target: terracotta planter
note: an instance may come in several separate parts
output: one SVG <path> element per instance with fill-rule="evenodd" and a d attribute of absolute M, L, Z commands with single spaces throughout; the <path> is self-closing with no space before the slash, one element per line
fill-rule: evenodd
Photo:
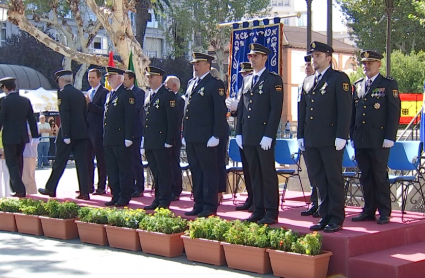
<path fill-rule="evenodd" d="M 204 239 L 192 239 L 188 236 L 181 235 L 182 240 L 183 239 L 185 251 L 188 260 L 210 264 L 218 266 L 226 265 L 226 261 L 223 248 L 219 241 L 210 240 Z"/>
<path fill-rule="evenodd" d="M 297 253 L 287 252 L 276 250 L 268 249 L 267 251 L 270 257 L 272 268 L 274 276 L 289 278 L 323 278 L 327 277 L 328 267 L 330 256 L 332 256 L 332 252 L 326 251 L 319 255 L 313 256 L 299 254 Z"/>
<path fill-rule="evenodd" d="M 108 245 L 108 242 L 105 228 L 103 224 L 99 224 L 83 222 L 76 220 L 75 222 L 77 226 L 78 230 L 78 232 L 81 242 L 93 244 L 103 246 Z"/>
<path fill-rule="evenodd" d="M 52 218 L 43 216 L 39 216 L 41 221 L 43 230 L 45 236 L 53 238 L 61 239 L 66 240 L 78 238 L 78 231 L 77 226 L 75 223 L 75 219 L 64 219 Z"/>
<path fill-rule="evenodd" d="M 38 216 L 21 214 L 19 213 L 14 213 L 18 232 L 21 233 L 36 235 L 40 236 L 44 234 L 42 229 L 41 222 Z"/>
<path fill-rule="evenodd" d="M 180 256 L 183 252 L 183 241 L 181 237 L 184 233 L 172 234 L 166 234 L 153 232 L 149 232 L 142 230 L 137 230 L 139 236 L 140 242 L 143 252 L 167 257 L 173 257 Z"/>
<path fill-rule="evenodd" d="M 13 213 L 5 212 L 0 211 L 0 230 L 15 232 L 17 231 L 16 223 L 15 221 L 15 217 Z"/>
<path fill-rule="evenodd" d="M 229 268 L 238 269 L 257 273 L 262 274 L 267 274 L 271 272 L 271 268 L 269 256 L 265 248 L 260 248 L 240 245 L 236 245 L 224 242 L 220 243 L 224 248 L 225 257 Z"/>
<path fill-rule="evenodd" d="M 140 242 L 137 234 L 136 229 L 134 229 L 105 225 L 106 232 L 108 241 L 110 246 L 116 248 L 128 250 L 133 251 L 137 251 L 141 250 Z"/>

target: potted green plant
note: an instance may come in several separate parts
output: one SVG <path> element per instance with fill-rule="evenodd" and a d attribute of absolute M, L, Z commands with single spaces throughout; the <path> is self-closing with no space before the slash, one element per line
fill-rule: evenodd
<path fill-rule="evenodd" d="M 322 244 L 323 238 L 322 234 L 315 232 L 300 236 L 292 231 L 281 228 L 279 229 L 275 229 L 269 233 L 270 237 L 271 249 L 266 250 L 269 254 L 274 275 L 280 277 L 295 277 L 318 278 L 325 278 L 327 275 L 329 260 L 332 253 L 327 251 L 322 251 Z"/>
<path fill-rule="evenodd" d="M 216 216 L 212 216 L 207 218 L 198 218 L 188 223 L 189 228 L 184 235 L 180 236 L 183 240 L 186 254 L 188 260 L 206 263 L 220 266 L 226 264 L 223 247 L 220 243 L 224 240 L 225 233 L 229 230 L 232 225 L 232 222 Z"/>
<path fill-rule="evenodd" d="M 223 245 L 226 259 L 229 268 L 239 269 L 254 272 L 261 274 L 266 274 L 271 272 L 270 260 L 266 248 L 270 248 L 270 242 L 268 233 L 272 229 L 267 225 L 259 225 L 255 223 L 243 222 L 237 219 L 225 234 L 225 242 L 220 243 Z"/>
<path fill-rule="evenodd" d="M 45 236 L 55 238 L 67 240 L 70 239 L 78 238 L 78 230 L 75 221 L 77 219 L 80 206 L 73 202 L 68 201 L 60 202 L 54 199 L 51 199 L 44 204 L 47 215 L 39 217 L 41 221 L 43 230 Z"/>
<path fill-rule="evenodd" d="M 47 213 L 44 207 L 45 202 L 41 200 L 36 200 L 28 198 L 24 199 L 19 199 L 20 205 L 19 209 L 20 213 L 14 213 L 18 232 L 23 233 L 35 235 L 43 235 L 43 232 L 39 216 L 48 214 Z"/>
<path fill-rule="evenodd" d="M 78 216 L 79 220 L 74 221 L 77 225 L 79 236 L 82 242 L 94 244 L 103 246 L 108 245 L 108 241 L 106 235 L 105 224 L 108 224 L 108 215 L 111 209 L 106 208 L 82 207 L 79 211 Z"/>
<path fill-rule="evenodd" d="M 139 239 L 137 235 L 136 228 L 138 228 L 141 221 L 147 216 L 145 211 L 140 209 L 129 209 L 126 207 L 123 209 L 117 209 L 115 208 L 109 211 L 107 218 L 108 220 L 108 225 L 105 225 L 106 232 L 108 241 L 110 246 L 116 248 L 124 249 L 132 251 L 139 251 L 141 248 Z"/>
<path fill-rule="evenodd" d="M 181 238 L 187 228 L 187 220 L 180 217 L 181 216 L 176 217 L 170 210 L 162 208 L 157 208 L 154 214 L 146 217 L 140 222 L 138 232 L 143 252 L 169 257 L 173 257 L 181 255 L 183 251 L 183 241 Z"/>
<path fill-rule="evenodd" d="M 20 204 L 19 200 L 14 199 L 2 198 L 4 199 L 0 199 L 0 230 L 2 230 L 16 232 L 17 230 L 14 213 L 20 212 L 19 211 Z"/>

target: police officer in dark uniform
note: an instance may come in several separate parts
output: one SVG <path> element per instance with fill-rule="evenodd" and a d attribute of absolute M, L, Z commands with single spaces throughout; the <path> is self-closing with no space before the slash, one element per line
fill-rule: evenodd
<path fill-rule="evenodd" d="M 131 198 L 133 181 L 133 174 L 131 166 L 131 149 L 130 147 L 133 143 L 134 135 L 134 122 L 136 117 L 135 106 L 135 100 L 133 92 L 125 88 L 122 83 L 124 71 L 120 69 L 111 67 L 107 67 L 107 72 L 108 82 L 111 88 L 105 103 L 104 132 L 104 139 L 105 159 L 106 163 L 109 187 L 111 188 L 112 197 L 111 201 L 105 203 L 106 206 L 114 206 L 119 207 L 128 205 Z"/>
<path fill-rule="evenodd" d="M 331 68 L 333 48 L 323 43 L 313 41 L 310 46 L 312 51 L 312 61 L 316 73 L 306 78 L 303 83 L 303 89 L 299 99 L 298 108 L 298 142 L 300 149 L 305 150 L 305 159 L 319 193 L 319 213 L 321 218 L 318 224 L 311 226 L 310 230 L 323 230 L 327 232 L 335 232 L 341 229 L 345 217 L 344 204 L 344 187 L 342 175 L 342 166 L 343 152 L 348 136 L 351 113 L 351 88 L 348 76 L 344 73 Z"/>
<path fill-rule="evenodd" d="M 238 116 L 237 123 L 236 140 L 240 148 L 243 148 L 245 154 L 248 162 L 254 195 L 254 202 L 255 210 L 247 220 L 251 222 L 257 222 L 260 224 L 272 224 L 277 222 L 279 202 L 278 179 L 275 167 L 275 151 L 276 135 L 281 116 L 284 95 L 283 90 L 283 83 L 280 76 L 267 70 L 265 65 L 271 50 L 261 44 L 251 43 L 248 55 L 251 65 L 253 69 L 253 73 L 244 77 L 242 88 L 242 95 L 241 100 L 238 105 Z"/>
<path fill-rule="evenodd" d="M 74 156 L 77 172 L 79 187 L 79 194 L 76 198 L 78 199 L 89 200 L 89 177 L 87 159 L 86 154 L 89 137 L 88 132 L 86 99 L 83 93 L 72 86 L 71 84 L 73 80 L 72 71 L 66 70 L 55 72 L 56 79 L 59 87 L 58 94 L 58 105 L 61 123 L 56 140 L 56 152 L 55 159 L 52 165 L 52 171 L 44 189 L 40 187 L 39 193 L 52 197 L 56 197 L 56 189 L 59 181 L 64 171 L 71 152 Z"/>
<path fill-rule="evenodd" d="M 361 176 L 360 180 L 363 187 L 365 205 L 361 214 L 352 218 L 352 221 L 375 221 L 375 215 L 377 209 L 379 212 L 380 216 L 376 223 L 383 224 L 389 223 L 391 211 L 390 188 L 387 169 L 390 149 L 394 144 L 398 127 L 401 105 L 397 83 L 394 79 L 382 76 L 379 72 L 383 55 L 373 51 L 363 51 L 361 54 L 363 69 L 366 77 L 360 79 L 353 84 L 353 107 L 350 130 L 350 136 L 355 148 L 356 159 L 361 172 Z"/>
<path fill-rule="evenodd" d="M 253 193 L 250 174 L 249 173 L 249 168 L 247 160 L 244 152 L 242 148 L 239 148 L 242 164 L 245 185 L 248 196 L 244 203 L 240 206 L 236 206 L 235 210 L 247 210 L 253 213 L 255 209 L 253 205 L 254 204 L 253 199 Z M 238 104 L 242 96 L 242 89 L 239 89 L 238 93 L 236 97 L 230 97 L 226 99 L 226 105 L 230 112 L 233 117 L 237 117 L 237 110 Z M 244 77 L 247 75 L 252 73 L 253 69 L 251 66 L 250 62 L 243 62 L 239 64 L 241 69 L 239 72 Z"/>
<path fill-rule="evenodd" d="M 146 101 L 147 107 L 145 127 L 145 133 L 144 146 L 146 153 L 146 157 L 154 177 L 156 187 L 155 190 L 155 198 L 151 205 L 143 207 L 146 210 L 152 210 L 158 207 L 163 208 L 168 208 L 171 202 L 172 188 L 172 181 L 173 175 L 172 170 L 171 157 L 173 152 L 172 148 L 175 143 L 175 137 L 178 120 L 178 115 L 177 100 L 175 94 L 169 90 L 162 84 L 164 73 L 162 69 L 150 66 L 146 72 L 151 90 L 149 97 Z"/>
<path fill-rule="evenodd" d="M 29 141 L 27 122 L 30 128 L 32 139 L 32 144 L 38 144 L 39 139 L 38 130 L 31 103 L 28 99 L 19 95 L 18 91 L 16 91 L 16 78 L 12 77 L 7 77 L 0 79 L 0 87 L 7 95 L 3 100 L 2 98 L 0 113 L 0 131 L 3 127 L 2 139 L 4 147 L 4 152 L 6 163 L 10 176 L 10 184 L 14 192 L 10 196 L 17 197 L 26 197 L 26 190 L 22 181 L 23 159 L 23 153 L 25 146 Z M 9 186 L 7 183 L 5 186 Z"/>
<path fill-rule="evenodd" d="M 225 105 L 225 91 L 223 82 L 211 76 L 210 71 L 211 63 L 214 58 L 209 55 L 201 53 L 193 53 L 193 60 L 191 61 L 196 78 L 191 81 L 188 85 L 188 93 L 186 96 L 186 102 L 185 115 L 183 121 L 187 155 L 192 175 L 194 199 L 195 203 L 193 209 L 184 214 L 190 216 L 207 217 L 216 213 L 218 204 L 218 177 L 217 148 L 220 136 L 224 133 L 224 126 L 227 109 Z"/>

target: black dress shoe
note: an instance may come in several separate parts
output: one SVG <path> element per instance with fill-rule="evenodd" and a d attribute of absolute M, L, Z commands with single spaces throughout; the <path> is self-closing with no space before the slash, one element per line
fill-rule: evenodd
<path fill-rule="evenodd" d="M 202 212 L 202 210 L 195 209 L 191 209 L 193 210 L 183 213 L 187 216 L 196 216 Z"/>
<path fill-rule="evenodd" d="M 257 222 L 262 219 L 264 218 L 264 214 L 252 213 L 250 217 L 245 220 L 245 221 L 252 222 Z"/>
<path fill-rule="evenodd" d="M 44 188 L 40 188 L 39 187 L 38 192 L 43 195 L 47 195 L 51 197 L 56 197 L 56 193 Z"/>
<path fill-rule="evenodd" d="M 89 194 L 94 194 L 95 192 L 94 187 L 93 189 L 89 190 Z M 80 194 L 80 191 L 78 190 L 76 190 L 75 193 Z M 95 195 L 97 195 L 96 193 Z"/>
<path fill-rule="evenodd" d="M 143 197 L 143 192 L 139 191 L 134 191 L 136 192 L 133 192 L 131 196 L 132 198 Z"/>
<path fill-rule="evenodd" d="M 106 190 L 101 190 L 97 189 L 92 195 L 105 195 L 106 194 Z"/>
<path fill-rule="evenodd" d="M 271 225 L 277 223 L 277 219 L 266 216 L 264 217 L 260 220 L 259 219 L 258 224 L 266 224 Z"/>
<path fill-rule="evenodd" d="M 390 222 L 390 217 L 388 216 L 380 216 L 378 220 L 377 219 L 377 224 L 386 224 Z"/>
<path fill-rule="evenodd" d="M 26 197 L 26 193 L 11 193 L 10 196 L 13 197 L 17 197 L 22 198 Z"/>
<path fill-rule="evenodd" d="M 89 194 L 81 194 L 77 196 L 76 199 L 86 200 L 90 200 L 90 198 Z"/>
<path fill-rule="evenodd" d="M 329 223 L 329 224 L 325 226 L 324 231 L 325 232 L 329 233 L 336 232 L 341 229 L 343 228 L 339 225 L 334 223 Z"/>
<path fill-rule="evenodd" d="M 154 201 L 151 205 L 147 206 L 144 207 L 144 210 L 154 210 L 159 207 L 159 203 L 155 202 Z"/>
<path fill-rule="evenodd" d="M 301 212 L 301 216 L 308 216 L 312 215 L 317 212 L 318 208 L 317 206 L 312 206 L 311 208 L 305 211 L 303 211 Z"/>
<path fill-rule="evenodd" d="M 234 208 L 238 211 L 249 210 L 249 208 L 253 205 L 250 203 L 245 202 L 243 205 L 237 206 Z"/>
<path fill-rule="evenodd" d="M 312 226 L 310 226 L 310 230 L 315 231 L 317 231 L 324 230 L 324 229 L 326 226 L 326 224 L 320 223 L 317 224 Z"/>
<path fill-rule="evenodd" d="M 353 216 L 351 220 L 354 222 L 369 221 L 374 221 L 376 220 L 375 215 L 369 215 L 365 213 L 361 213 L 360 215 L 354 217 Z"/>
<path fill-rule="evenodd" d="M 178 201 L 180 197 L 180 195 L 178 194 L 172 194 L 171 199 L 171 201 Z"/>
<path fill-rule="evenodd" d="M 114 206 L 117 202 L 117 201 L 113 199 L 110 201 L 105 203 L 104 205 L 107 206 Z"/>
<path fill-rule="evenodd" d="M 207 218 L 208 217 L 216 214 L 217 213 L 212 211 L 206 210 L 204 210 L 198 214 L 197 217 L 203 217 Z"/>
<path fill-rule="evenodd" d="M 115 203 L 115 207 L 123 207 L 128 205 L 129 203 L 129 201 L 120 201 L 122 200 L 119 201 Z"/>
<path fill-rule="evenodd" d="M 320 218 L 320 215 L 318 210 L 314 213 L 313 213 L 312 217 L 315 218 Z"/>
<path fill-rule="evenodd" d="M 253 204 L 248 210 L 248 212 L 252 212 L 251 213 L 255 211 L 255 208 Z"/>

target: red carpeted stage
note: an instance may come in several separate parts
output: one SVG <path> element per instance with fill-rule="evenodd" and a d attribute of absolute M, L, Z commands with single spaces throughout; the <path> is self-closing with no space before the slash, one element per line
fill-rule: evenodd
<path fill-rule="evenodd" d="M 403 219 L 409 223 L 401 223 L 401 211 L 392 211 L 391 224 L 379 225 L 371 221 L 356 223 L 351 221 L 351 217 L 360 213 L 361 209 L 357 207 L 346 207 L 346 218 L 343 229 L 336 233 L 330 234 L 324 233 L 324 242 L 323 249 L 332 251 L 333 255 L 330 262 L 328 275 L 335 277 L 364 278 L 425 278 L 425 222 L 423 213 L 408 212 Z M 280 211 L 278 224 L 273 225 L 273 227 L 285 227 L 304 233 L 310 232 L 308 227 L 314 224 L 319 220 L 311 217 L 301 217 L 300 212 L 306 209 L 301 192 L 293 192 L 287 191 L 284 209 Z M 223 218 L 230 219 L 246 219 L 251 213 L 236 211 L 230 194 L 224 196 L 223 201 L 218 210 L 218 215 Z M 74 199 L 76 193 L 59 192 L 57 199 L 62 200 L 72 200 L 82 205 L 103 206 L 105 202 L 110 200 L 110 196 L 91 196 L 91 201 L 83 201 Z M 180 200 L 172 203 L 171 210 L 177 215 L 184 216 L 184 212 L 192 209 L 193 204 L 189 193 L 184 192 Z M 143 208 L 143 206 L 151 204 L 153 197 L 148 190 L 144 197 L 133 199 L 128 208 Z M 238 203 L 244 202 L 246 195 L 238 195 Z M 32 198 L 47 199 L 40 195 L 31 195 Z"/>

